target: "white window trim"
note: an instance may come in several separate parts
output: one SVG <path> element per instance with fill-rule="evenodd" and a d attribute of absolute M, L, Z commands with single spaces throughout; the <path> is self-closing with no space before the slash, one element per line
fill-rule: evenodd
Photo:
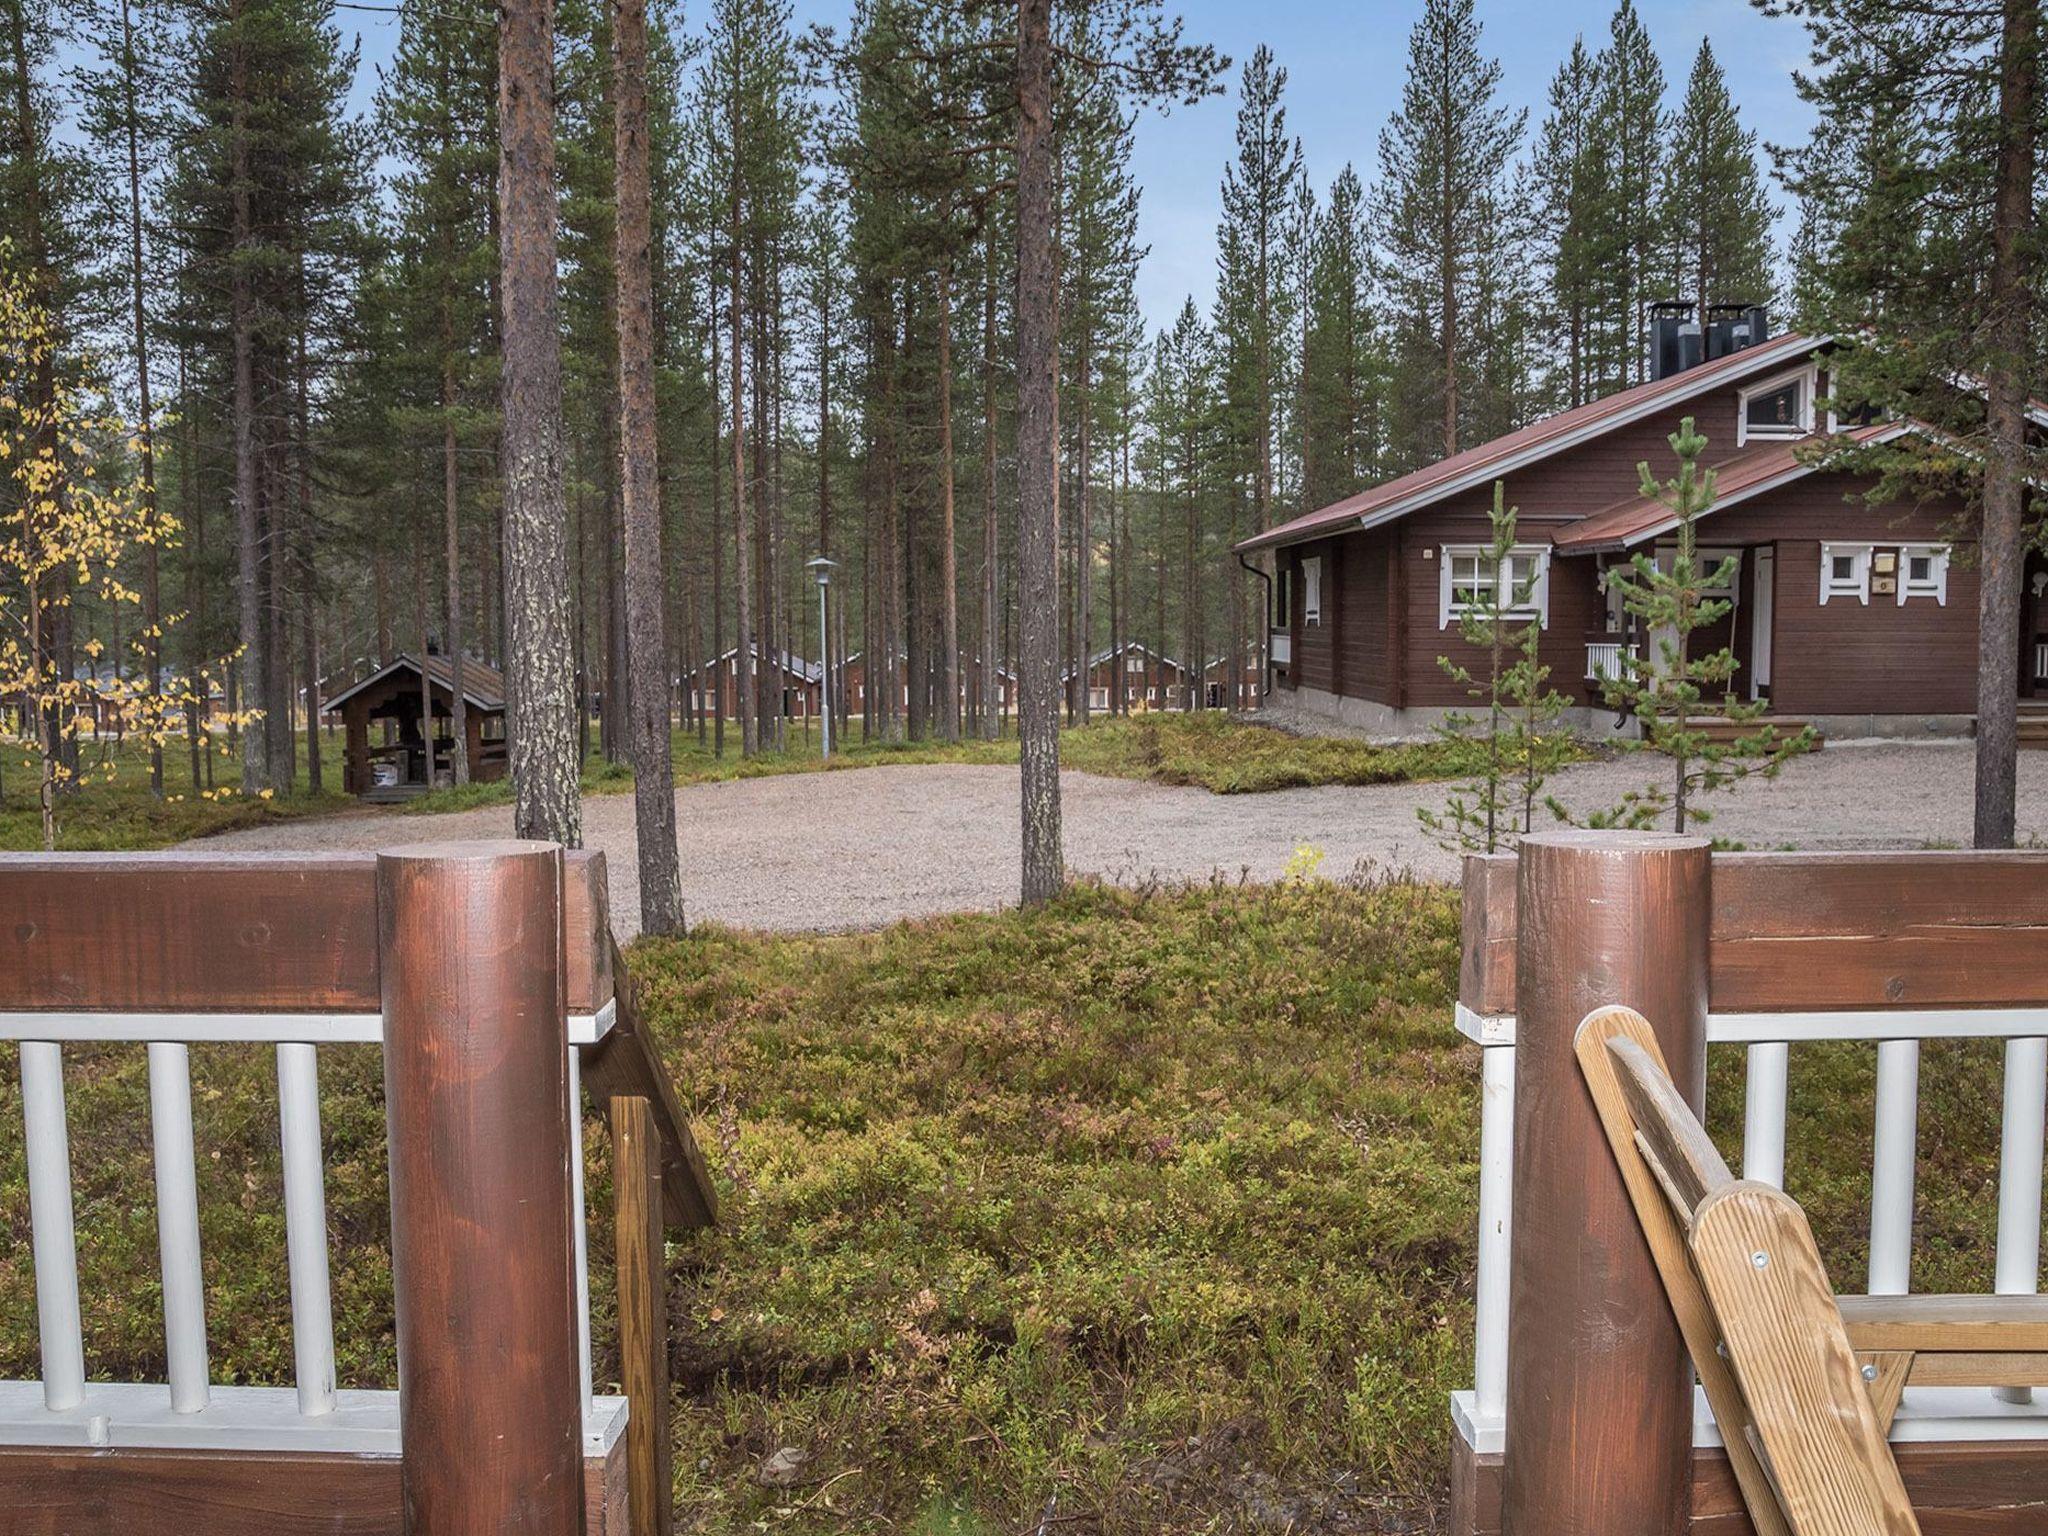
<path fill-rule="evenodd" d="M 1304 627 L 1319 627 L 1321 623 L 1323 556 L 1311 556 L 1302 558 L 1302 620 Z"/>
<path fill-rule="evenodd" d="M 1900 564 L 1897 587 L 1897 603 L 1902 606 L 1912 597 L 1932 597 L 1941 607 L 1946 605 L 1950 550 L 1948 545 L 1918 544 L 1903 546 L 1900 551 Z M 1927 582 L 1916 586 L 1910 578 L 1911 560 L 1918 557 L 1930 558 L 1932 574 Z"/>
<path fill-rule="evenodd" d="M 1524 607 L 1503 610 L 1502 618 L 1536 618 L 1542 628 L 1548 627 L 1548 589 L 1551 549 L 1549 545 L 1517 544 L 1509 551 L 1510 556 L 1532 556 L 1536 563 L 1536 575 L 1530 591 L 1531 603 Z M 1440 629 L 1446 629 L 1461 615 L 1453 603 L 1453 569 L 1456 558 L 1492 557 L 1492 546 L 1473 544 L 1469 545 L 1444 545 L 1439 547 Z M 1497 582 L 1505 578 L 1497 570 Z"/>
<path fill-rule="evenodd" d="M 1715 601 L 1738 601 L 1744 550 L 1734 546 L 1696 546 L 1694 550 L 1694 571 L 1702 581 L 1732 557 L 1736 563 L 1727 586 L 1702 588 L 1702 595 Z M 1669 574 L 1676 557 L 1678 545 L 1671 543 L 1658 545 L 1653 553 L 1658 571 Z"/>
<path fill-rule="evenodd" d="M 1814 429 L 1816 392 L 1818 379 L 1818 365 L 1809 363 L 1739 389 L 1736 429 L 1736 442 L 1739 447 L 1753 438 L 1762 441 L 1789 441 L 1811 434 Z M 1747 420 L 1750 399 L 1754 396 L 1773 394 L 1792 382 L 1802 385 L 1799 419 L 1793 428 L 1751 428 Z"/>
<path fill-rule="evenodd" d="M 1820 547 L 1819 592 L 1819 605 L 1825 606 L 1832 597 L 1853 598 L 1867 607 L 1870 598 L 1871 558 L 1874 546 L 1868 543 L 1823 542 Z M 1831 575 L 1834 558 L 1839 555 L 1851 556 L 1854 561 L 1849 585 L 1836 586 Z"/>

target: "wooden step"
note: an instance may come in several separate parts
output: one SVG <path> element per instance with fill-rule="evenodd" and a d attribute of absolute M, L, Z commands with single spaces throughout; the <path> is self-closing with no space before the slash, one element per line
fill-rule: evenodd
<path fill-rule="evenodd" d="M 1703 733 L 1711 743 L 1724 744 L 1758 732 L 1767 726 L 1774 728 L 1781 740 L 1796 735 L 1811 723 L 1807 719 L 1768 714 L 1739 722 L 1722 715 L 1692 717 L 1687 721 L 1690 727 Z M 1812 748 L 1818 751 L 1824 744 L 1824 738 L 1817 733 Z"/>

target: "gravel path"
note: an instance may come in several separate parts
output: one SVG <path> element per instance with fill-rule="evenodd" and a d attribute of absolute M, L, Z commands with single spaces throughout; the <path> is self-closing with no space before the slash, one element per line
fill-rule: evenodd
<path fill-rule="evenodd" d="M 690 918 L 775 930 L 859 928 L 945 911 L 994 908 L 1012 900 L 1018 884 L 1018 788 L 1015 768 L 915 765 L 772 777 L 688 787 L 677 792 Z M 1277 876 L 1301 844 L 1322 849 L 1324 874 L 1340 874 L 1363 862 L 1449 879 L 1457 864 L 1420 831 L 1415 808 L 1442 803 L 1443 784 L 1303 789 L 1237 796 L 1071 773 L 1063 775 L 1063 807 L 1069 868 L 1121 880 Z M 1712 827 L 1719 834 L 1760 847 L 1845 848 L 1968 844 L 1973 748 L 1967 744 L 1847 744 L 1792 764 L 1777 782 L 1746 785 L 1724 799 Z M 352 814 L 280 824 L 208 839 L 205 846 L 257 849 L 372 849 L 410 842 L 510 835 L 508 806 L 446 815 Z M 585 801 L 585 841 L 608 854 L 615 924 L 623 934 L 637 931 L 638 905 L 631 795 L 608 795 Z M 1645 782 L 1647 762 L 1628 760 L 1576 766 L 1554 781 L 1562 800 L 1581 811 L 1613 803 L 1625 788 Z M 2048 752 L 2020 755 L 2021 837 L 2048 840 Z"/>

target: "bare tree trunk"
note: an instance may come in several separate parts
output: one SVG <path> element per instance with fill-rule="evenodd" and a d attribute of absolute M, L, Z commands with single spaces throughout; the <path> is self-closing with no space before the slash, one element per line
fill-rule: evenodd
<path fill-rule="evenodd" d="M 622 491 L 625 549 L 630 754 L 635 775 L 635 819 L 642 929 L 653 936 L 681 933 L 684 923 L 678 847 L 663 615 L 664 567 L 657 463 L 646 5 L 645 0 L 613 0 L 616 185 L 616 267 Z"/>
<path fill-rule="evenodd" d="M 462 609 L 461 604 L 458 453 L 454 416 L 456 390 L 452 306 L 444 292 L 442 310 L 443 359 L 441 377 L 443 488 L 443 516 L 446 568 L 445 609 L 445 646 L 451 669 L 451 693 L 452 771 L 455 785 L 468 784 L 470 776 L 467 746 L 467 708 L 464 694 Z"/>
<path fill-rule="evenodd" d="M 145 685 L 149 709 L 151 794 L 161 797 L 164 792 L 162 694 L 162 627 L 158 491 L 156 486 L 151 378 L 144 295 L 144 245 L 140 183 L 140 129 L 136 85 L 137 61 L 129 0 L 122 0 L 120 11 L 122 31 L 122 90 L 130 217 L 130 266 L 133 338 L 140 418 L 138 436 L 139 477 L 145 525 L 150 531 L 145 548 L 143 582 Z"/>
<path fill-rule="evenodd" d="M 939 712 L 940 737 L 947 742 L 958 742 L 961 732 L 961 688 L 954 451 L 952 418 L 951 257 L 942 260 L 937 278 L 940 457 L 941 480 L 942 642 L 945 653 L 941 670 L 943 697 Z"/>
<path fill-rule="evenodd" d="M 1050 0 L 1019 0 L 1018 88 L 1018 439 L 1019 483 L 1018 554 L 1021 638 L 1020 758 L 1022 843 L 1021 899 L 1027 903 L 1050 899 L 1064 887 L 1059 771 L 1057 646 L 1058 640 L 1056 350 L 1052 237 Z"/>
<path fill-rule="evenodd" d="M 509 748 L 517 835 L 581 846 L 581 827 L 562 460 L 561 366 L 557 283 L 552 0 L 501 0 L 499 109 L 503 352 L 503 447 Z"/>
<path fill-rule="evenodd" d="M 2016 814 L 2019 609 L 2024 557 L 2022 530 L 2026 492 L 2026 367 L 2030 352 L 2031 273 L 2030 234 L 2034 213 L 2040 32 L 2039 0 L 2005 0 L 2000 51 L 2000 142 L 1992 228 L 1992 266 L 1989 278 L 1993 354 L 1986 371 L 1988 437 L 1982 517 L 1974 840 L 1978 848 L 2010 848 L 2015 842 Z"/>
<path fill-rule="evenodd" d="M 755 756 L 760 746 L 757 712 L 752 564 L 748 544 L 744 442 L 744 386 L 742 356 L 744 342 L 741 323 L 742 233 L 738 138 L 739 97 L 736 77 L 732 111 L 734 119 L 734 161 L 730 191 L 729 267 L 732 441 L 732 519 L 735 541 L 735 572 L 737 643 L 734 690 L 740 713 L 743 757 Z M 733 69 L 737 78 L 739 64 L 736 56 Z"/>
<path fill-rule="evenodd" d="M 997 287 L 996 224 L 991 212 L 986 227 L 982 372 L 983 436 L 983 512 L 980 655 L 978 665 L 982 690 L 981 735 L 995 741 L 1001 732 L 1003 711 L 1003 681 L 998 652 L 999 592 L 999 527 L 997 505 L 997 404 L 996 399 Z"/>
<path fill-rule="evenodd" d="M 244 255 L 251 238 L 246 45 L 238 40 L 234 45 L 230 134 L 231 246 L 230 300 L 233 360 L 232 429 L 237 546 L 237 582 L 240 691 L 243 702 L 264 700 L 262 658 L 267 646 L 261 578 L 257 492 L 257 452 L 254 436 L 255 396 L 255 321 L 250 266 Z M 258 725 L 242 731 L 242 794 L 255 795 L 272 785 L 266 731 Z M 245 7 L 237 0 L 231 11 L 238 18 Z"/>

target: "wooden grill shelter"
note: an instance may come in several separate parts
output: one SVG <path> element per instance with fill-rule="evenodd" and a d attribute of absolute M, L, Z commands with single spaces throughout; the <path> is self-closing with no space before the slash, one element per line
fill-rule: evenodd
<path fill-rule="evenodd" d="M 323 710 L 342 714 L 346 735 L 344 787 L 347 792 L 375 800 L 400 799 L 452 782 L 454 745 L 449 723 L 452 716 L 454 672 L 450 657 L 429 654 L 424 666 L 409 654 L 401 654 L 326 701 Z M 506 689 L 501 671 L 466 659 L 460 673 L 466 712 L 466 741 L 470 778 L 480 782 L 503 778 L 507 770 L 505 727 Z M 431 700 L 432 741 L 431 778 L 427 758 L 428 736 L 421 727 Z M 373 743 L 373 725 L 381 722 L 382 728 Z"/>

